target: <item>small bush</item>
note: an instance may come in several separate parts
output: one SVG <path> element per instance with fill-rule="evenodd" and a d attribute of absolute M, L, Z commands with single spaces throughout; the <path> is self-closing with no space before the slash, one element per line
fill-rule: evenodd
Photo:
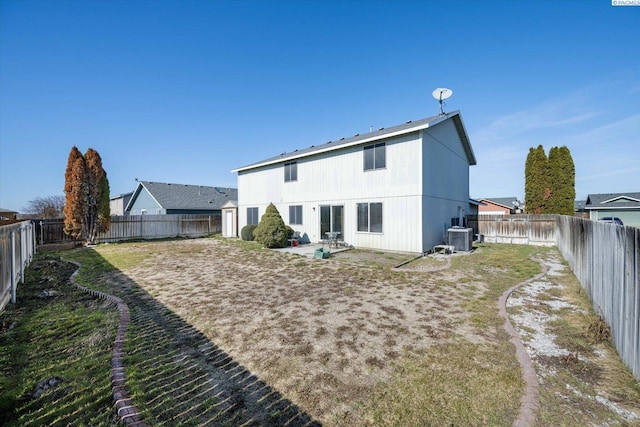
<path fill-rule="evenodd" d="M 255 239 L 254 235 L 254 231 L 257 227 L 257 225 L 253 224 L 252 224 L 244 226 L 241 230 L 241 236 L 242 240 L 249 241 L 254 241 Z"/>
<path fill-rule="evenodd" d="M 291 239 L 293 237 L 294 233 L 295 232 L 293 228 L 288 225 L 285 225 L 287 239 Z"/>
<path fill-rule="evenodd" d="M 588 326 L 588 336 L 591 342 L 595 344 L 599 344 L 605 342 L 610 342 L 611 338 L 611 330 L 609 326 L 601 315 L 593 317 Z"/>
<path fill-rule="evenodd" d="M 286 226 L 279 213 L 276 207 L 271 203 L 267 208 L 258 225 L 254 232 L 255 240 L 268 248 L 276 248 L 285 247 L 287 243 L 287 233 Z"/>

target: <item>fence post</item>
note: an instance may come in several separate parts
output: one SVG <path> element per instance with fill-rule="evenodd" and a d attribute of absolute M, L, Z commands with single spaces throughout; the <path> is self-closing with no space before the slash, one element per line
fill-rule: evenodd
<path fill-rule="evenodd" d="M 25 252 L 27 249 L 25 235 L 24 221 L 20 226 L 20 263 L 20 283 L 24 283 L 25 259 Z"/>
<path fill-rule="evenodd" d="M 37 237 L 35 231 L 35 222 L 31 222 L 31 230 L 32 250 L 32 254 L 30 258 L 31 261 L 33 259 L 33 255 L 37 253 Z"/>
<path fill-rule="evenodd" d="M 10 248 L 11 246 L 10 255 L 10 270 L 11 278 L 10 276 L 11 294 L 11 303 L 14 304 L 16 303 L 16 296 L 15 263 L 15 231 L 11 229 L 10 234 Z"/>

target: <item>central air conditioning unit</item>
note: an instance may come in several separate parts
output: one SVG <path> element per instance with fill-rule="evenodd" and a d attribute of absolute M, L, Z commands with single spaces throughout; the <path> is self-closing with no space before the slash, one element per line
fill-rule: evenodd
<path fill-rule="evenodd" d="M 471 228 L 454 227 L 447 230 L 447 242 L 449 246 L 454 246 L 455 251 L 471 252 L 473 245 L 473 229 Z"/>

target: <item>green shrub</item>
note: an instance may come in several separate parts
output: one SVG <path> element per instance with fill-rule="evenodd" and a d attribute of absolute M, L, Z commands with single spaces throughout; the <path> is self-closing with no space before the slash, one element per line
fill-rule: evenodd
<path fill-rule="evenodd" d="M 253 241 L 255 240 L 254 235 L 254 231 L 257 227 L 257 225 L 253 224 L 252 224 L 244 226 L 241 230 L 241 236 L 242 240 L 249 241 Z"/>
<path fill-rule="evenodd" d="M 285 225 L 287 239 L 291 239 L 293 237 L 294 233 L 295 232 L 293 228 L 288 225 Z"/>
<path fill-rule="evenodd" d="M 276 207 L 271 203 L 267 208 L 259 223 L 257 228 L 254 231 L 255 240 L 267 248 L 276 248 L 285 247 L 287 243 L 287 233 L 286 226 L 279 213 Z"/>

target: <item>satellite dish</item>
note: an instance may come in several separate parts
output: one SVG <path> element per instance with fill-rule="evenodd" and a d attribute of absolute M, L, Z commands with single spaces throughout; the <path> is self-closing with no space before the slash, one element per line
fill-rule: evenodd
<path fill-rule="evenodd" d="M 440 114 L 442 115 L 444 114 L 443 107 L 444 103 L 443 101 L 449 98 L 453 95 L 453 91 L 451 89 L 445 88 L 437 88 L 432 92 L 432 96 L 437 100 L 439 101 L 440 105 Z"/>

